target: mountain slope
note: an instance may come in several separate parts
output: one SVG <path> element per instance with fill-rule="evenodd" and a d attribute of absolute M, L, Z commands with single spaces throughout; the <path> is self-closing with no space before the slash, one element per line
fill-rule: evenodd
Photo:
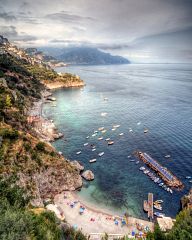
<path fill-rule="evenodd" d="M 61 49 L 62 54 L 58 55 L 57 58 L 58 59 L 63 61 L 68 64 L 74 64 L 93 65 L 98 65 L 117 64 L 126 64 L 130 63 L 130 61 L 120 56 L 112 56 L 111 54 L 107 53 L 101 51 L 96 48 L 80 47 L 76 47 L 72 48 Z"/>

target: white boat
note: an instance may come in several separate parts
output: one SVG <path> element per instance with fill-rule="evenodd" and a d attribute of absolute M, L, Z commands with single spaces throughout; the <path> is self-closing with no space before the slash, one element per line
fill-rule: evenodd
<path fill-rule="evenodd" d="M 119 125 L 113 125 L 113 128 L 119 128 L 121 126 Z"/>
<path fill-rule="evenodd" d="M 104 152 L 101 152 L 97 155 L 100 157 L 104 155 Z"/>
<path fill-rule="evenodd" d="M 149 130 L 148 129 L 144 129 L 144 133 L 147 133 Z"/>
<path fill-rule="evenodd" d="M 92 152 L 96 150 L 94 147 L 92 150 Z"/>
<path fill-rule="evenodd" d="M 101 127 L 97 129 L 100 131 L 104 130 L 104 127 Z"/>
<path fill-rule="evenodd" d="M 139 164 L 139 161 L 137 161 L 136 164 Z"/>
<path fill-rule="evenodd" d="M 88 144 L 89 143 L 84 143 L 84 146 L 87 146 Z"/>
<path fill-rule="evenodd" d="M 95 129 L 94 133 L 98 133 L 97 129 L 96 131 Z"/>
<path fill-rule="evenodd" d="M 192 180 L 189 180 L 189 183 L 192 183 Z"/>
<path fill-rule="evenodd" d="M 123 136 L 124 134 L 125 133 L 120 133 L 119 136 Z"/>
<path fill-rule="evenodd" d="M 108 130 L 103 130 L 100 132 L 104 133 Z"/>
<path fill-rule="evenodd" d="M 95 132 L 94 134 L 92 134 L 93 137 L 97 135 Z"/>
<path fill-rule="evenodd" d="M 106 112 L 102 112 L 101 115 L 103 117 L 104 117 L 108 114 Z"/>
<path fill-rule="evenodd" d="M 145 170 L 145 166 L 144 168 L 143 166 L 139 168 L 139 170 L 144 171 Z"/>
<path fill-rule="evenodd" d="M 154 215 L 161 218 L 166 216 L 165 215 L 165 214 L 158 212 L 154 212 Z"/>
<path fill-rule="evenodd" d="M 111 138 L 106 138 L 105 141 L 109 141 L 110 139 Z"/>
<path fill-rule="evenodd" d="M 88 139 L 90 137 L 88 136 L 85 138 Z"/>
<path fill-rule="evenodd" d="M 190 176 L 186 176 L 186 179 L 191 179 L 192 177 Z"/>
<path fill-rule="evenodd" d="M 131 129 L 129 129 L 129 132 L 133 132 L 133 130 Z"/>
<path fill-rule="evenodd" d="M 158 210 L 162 210 L 162 209 L 161 205 L 159 205 L 155 204 L 153 207 Z"/>
<path fill-rule="evenodd" d="M 106 97 L 105 96 L 104 101 L 108 101 L 108 98 Z"/>
<path fill-rule="evenodd" d="M 78 155 L 81 154 L 81 151 L 79 151 L 75 153 Z"/>
<path fill-rule="evenodd" d="M 140 125 L 141 123 L 142 122 L 138 122 L 137 125 Z"/>
<path fill-rule="evenodd" d="M 103 137 L 99 137 L 98 140 L 103 140 Z"/>
<path fill-rule="evenodd" d="M 115 128 L 110 129 L 113 131 L 114 131 L 117 129 Z"/>
<path fill-rule="evenodd" d="M 173 194 L 173 190 L 171 189 L 168 191 L 172 194 Z"/>
<path fill-rule="evenodd" d="M 163 199 L 162 201 L 161 199 L 159 200 L 154 201 L 154 204 L 158 203 L 159 204 L 163 203 Z"/>
<path fill-rule="evenodd" d="M 132 155 L 128 155 L 127 158 L 130 158 L 131 156 Z"/>
<path fill-rule="evenodd" d="M 129 161 L 131 162 L 135 162 L 135 160 L 133 159 L 131 160 Z"/>
<path fill-rule="evenodd" d="M 96 159 L 93 159 L 89 160 L 90 163 L 92 163 L 96 162 Z"/>
<path fill-rule="evenodd" d="M 60 151 L 57 153 L 60 155 L 64 154 Z"/>
<path fill-rule="evenodd" d="M 170 155 L 165 155 L 165 158 L 170 158 L 172 156 Z"/>
<path fill-rule="evenodd" d="M 113 145 L 114 143 L 114 141 L 108 141 L 108 145 Z"/>

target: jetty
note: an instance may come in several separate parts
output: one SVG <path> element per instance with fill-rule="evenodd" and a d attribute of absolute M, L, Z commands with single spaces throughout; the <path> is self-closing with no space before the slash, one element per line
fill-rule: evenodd
<path fill-rule="evenodd" d="M 148 201 L 146 200 L 144 200 L 143 207 L 144 211 L 148 213 L 148 218 L 151 220 L 153 220 L 154 215 L 153 212 L 153 193 L 148 193 Z"/>
<path fill-rule="evenodd" d="M 167 185 L 168 186 L 173 188 L 177 188 L 179 190 L 183 189 L 184 186 L 182 182 L 175 176 L 166 168 L 164 167 L 159 163 L 151 157 L 146 153 L 140 152 L 136 152 L 137 157 L 142 161 L 150 168 L 156 172 Z"/>

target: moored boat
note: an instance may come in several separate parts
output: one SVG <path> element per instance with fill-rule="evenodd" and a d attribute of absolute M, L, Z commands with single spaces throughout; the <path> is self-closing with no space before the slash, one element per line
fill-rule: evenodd
<path fill-rule="evenodd" d="M 81 154 L 81 151 L 79 151 L 75 153 L 78 155 Z"/>
<path fill-rule="evenodd" d="M 108 145 L 113 145 L 114 143 L 114 141 L 108 141 Z"/>
<path fill-rule="evenodd" d="M 88 144 L 89 143 L 84 143 L 84 146 L 87 146 Z"/>
<path fill-rule="evenodd" d="M 103 137 L 99 137 L 98 140 L 103 140 Z"/>
<path fill-rule="evenodd" d="M 100 152 L 98 155 L 99 157 L 100 155 L 100 157 L 104 155 L 104 152 Z"/>
<path fill-rule="evenodd" d="M 96 162 L 96 159 L 93 159 L 89 160 L 90 163 L 92 163 Z"/>
<path fill-rule="evenodd" d="M 123 136 L 124 134 L 125 133 L 120 133 L 119 136 Z"/>
<path fill-rule="evenodd" d="M 161 218 L 165 216 L 165 214 L 158 212 L 154 212 L 154 215 Z"/>

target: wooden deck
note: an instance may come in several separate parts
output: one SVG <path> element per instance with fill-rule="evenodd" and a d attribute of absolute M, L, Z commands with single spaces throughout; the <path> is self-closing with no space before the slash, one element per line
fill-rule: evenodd
<path fill-rule="evenodd" d="M 148 200 L 144 200 L 144 205 L 143 203 L 144 212 L 145 210 L 148 214 L 148 218 L 151 220 L 153 220 L 154 215 L 153 212 L 153 193 L 148 193 Z"/>
<path fill-rule="evenodd" d="M 150 168 L 155 171 L 168 186 L 173 188 L 177 188 L 179 190 L 183 189 L 184 186 L 182 182 L 168 170 L 162 166 L 162 165 L 152 158 L 146 153 L 140 152 L 136 152 L 136 154 L 140 160 L 144 162 Z"/>

